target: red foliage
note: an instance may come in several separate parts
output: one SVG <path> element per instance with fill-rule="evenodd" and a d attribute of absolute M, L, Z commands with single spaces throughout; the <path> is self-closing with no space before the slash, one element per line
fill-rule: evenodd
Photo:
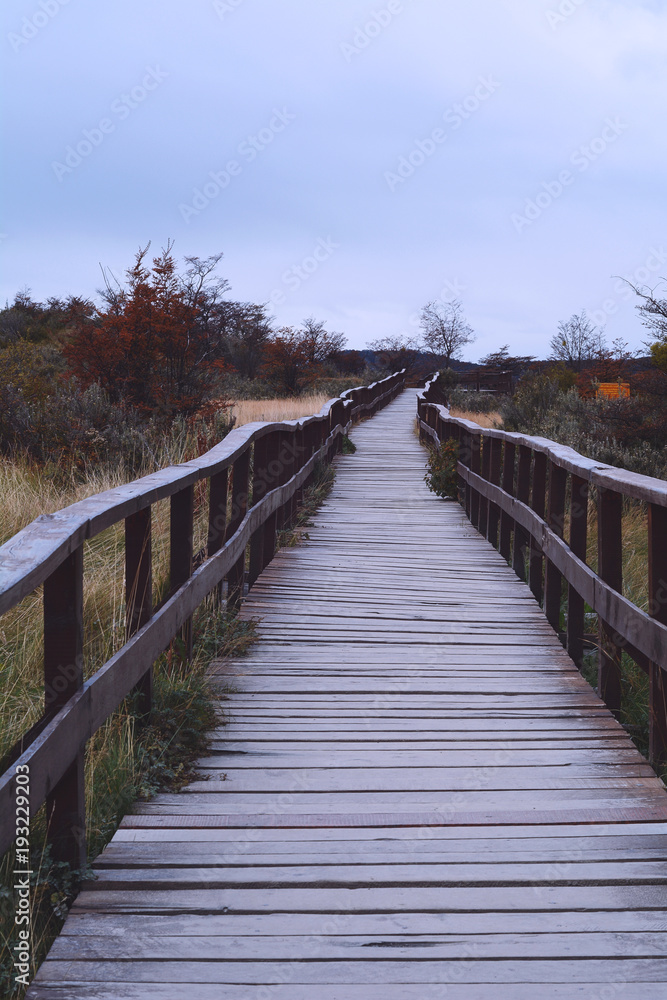
<path fill-rule="evenodd" d="M 98 383 L 106 390 L 112 400 L 128 402 L 144 414 L 170 417 L 178 413 L 191 414 L 201 406 L 224 362 L 212 356 L 201 319 L 201 306 L 188 295 L 176 272 L 176 266 L 169 246 L 154 258 L 151 270 L 143 264 L 148 247 L 137 253 L 134 266 L 127 271 L 128 287 L 107 295 L 107 309 L 99 312 L 92 322 L 79 321 L 64 351 L 73 374 L 86 385 Z"/>

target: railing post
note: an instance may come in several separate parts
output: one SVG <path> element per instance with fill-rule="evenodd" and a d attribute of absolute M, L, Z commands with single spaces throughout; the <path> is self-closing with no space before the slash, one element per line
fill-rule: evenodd
<path fill-rule="evenodd" d="M 649 612 L 653 618 L 667 626 L 667 508 L 649 502 L 648 509 L 648 563 L 649 585 Z M 662 663 L 649 663 L 649 755 L 651 763 L 660 772 L 667 764 L 667 678 L 665 674 L 667 655 Z"/>
<path fill-rule="evenodd" d="M 601 579 L 622 595 L 622 495 L 615 491 L 598 487 L 598 573 Z M 603 620 L 599 618 L 599 638 L 600 650 L 598 674 L 598 693 L 611 711 L 618 713 L 621 707 L 621 651 L 613 640 L 613 632 Z"/>
<path fill-rule="evenodd" d="M 514 497 L 515 443 L 504 440 L 503 457 L 502 486 L 503 491 L 509 495 Z M 511 536 L 513 529 L 513 520 L 508 513 L 501 511 L 500 526 L 500 544 L 499 549 L 501 554 L 509 564 L 511 558 Z"/>
<path fill-rule="evenodd" d="M 252 497 L 251 506 L 255 506 L 267 492 L 268 482 L 268 473 L 267 469 L 269 454 L 268 449 L 270 436 L 266 435 L 255 440 L 253 458 Z M 250 551 L 248 577 L 248 587 L 252 587 L 262 570 L 264 547 L 264 538 L 265 524 L 260 524 L 252 534 L 250 542 Z"/>
<path fill-rule="evenodd" d="M 534 455 L 531 508 L 543 520 L 545 513 L 547 464 L 547 457 L 544 453 L 536 451 Z M 530 545 L 529 585 L 538 602 L 542 603 L 543 591 L 543 561 L 541 548 L 538 541 L 531 536 Z"/>
<path fill-rule="evenodd" d="M 531 450 L 528 446 L 520 445 L 519 450 L 516 498 L 521 502 L 528 505 L 530 497 L 530 478 L 532 454 Z M 527 530 L 515 522 L 512 565 L 515 571 L 521 580 L 525 581 L 526 577 L 525 561 L 529 543 L 529 536 Z"/>
<path fill-rule="evenodd" d="M 232 469 L 231 504 L 231 511 L 230 520 L 226 530 L 226 540 L 231 539 L 238 529 L 247 512 L 249 497 L 249 468 L 250 446 L 248 445 L 240 456 L 234 461 Z M 245 547 L 237 561 L 227 573 L 227 609 L 232 612 L 236 612 L 239 608 L 244 595 L 245 567 Z"/>
<path fill-rule="evenodd" d="M 481 448 L 481 475 L 484 480 L 489 481 L 490 473 L 490 439 L 480 435 L 479 439 Z M 486 539 L 488 531 L 488 516 L 489 506 L 487 497 L 480 495 L 479 500 L 479 523 L 478 530 Z"/>
<path fill-rule="evenodd" d="M 280 458 L 281 433 L 277 430 L 267 435 L 265 472 L 267 483 L 266 493 L 280 486 L 283 480 L 284 470 Z M 276 509 L 266 520 L 264 524 L 262 557 L 260 571 L 264 569 L 273 558 L 275 553 L 278 516 L 281 509 Z"/>
<path fill-rule="evenodd" d="M 572 474 L 571 480 L 570 527 L 569 545 L 572 553 L 585 563 L 587 554 L 588 498 L 589 489 L 587 480 Z M 573 661 L 581 668 L 583 659 L 584 641 L 585 602 L 574 586 L 568 584 L 567 638 L 567 651 Z"/>
<path fill-rule="evenodd" d="M 83 546 L 78 546 L 44 582 L 44 667 L 45 713 L 55 715 L 83 685 Z M 76 757 L 46 798 L 46 813 L 53 860 L 68 862 L 75 869 L 83 869 L 86 863 L 86 833 L 84 766 L 84 744 L 82 740 Z M 76 742 L 76 733 L 71 733 L 72 742 Z"/>
<path fill-rule="evenodd" d="M 479 475 L 481 470 L 480 434 L 471 432 L 471 463 L 470 465 L 471 471 Z M 477 530 L 479 527 L 480 495 L 474 486 L 471 487 L 470 510 L 470 521 Z"/>
<path fill-rule="evenodd" d="M 192 576 L 193 564 L 194 502 L 194 486 L 190 485 L 171 496 L 170 517 L 170 594 L 174 593 Z M 188 619 L 181 628 L 179 635 L 184 647 L 184 658 L 187 663 L 191 660 L 193 649 L 192 619 Z"/>
<path fill-rule="evenodd" d="M 548 525 L 559 538 L 563 538 L 567 475 L 567 471 L 551 460 L 549 476 L 549 497 L 547 521 Z M 546 559 L 545 576 L 545 612 L 548 620 L 555 630 L 559 632 L 562 591 L 562 575 L 548 558 Z"/>
<path fill-rule="evenodd" d="M 126 611 L 126 639 L 130 638 L 149 621 L 152 613 L 152 550 L 151 509 L 150 505 L 128 516 L 125 520 L 125 589 Z M 151 667 L 134 688 L 132 694 L 137 695 L 137 710 L 140 718 L 147 718 L 151 712 L 153 695 L 153 668 Z"/>
<path fill-rule="evenodd" d="M 207 554 L 209 558 L 221 549 L 224 543 L 227 517 L 229 470 L 226 468 L 220 472 L 212 474 L 209 481 L 209 510 L 207 548 Z M 216 587 L 214 592 L 216 600 L 220 602 L 222 598 L 222 580 Z"/>
<path fill-rule="evenodd" d="M 490 448 L 489 482 L 494 485 L 500 486 L 502 452 L 502 440 L 498 438 L 491 438 L 486 440 Z M 489 501 L 488 522 L 488 530 L 487 537 L 491 544 L 496 548 L 498 547 L 498 535 L 500 515 L 500 509 L 497 504 Z"/>

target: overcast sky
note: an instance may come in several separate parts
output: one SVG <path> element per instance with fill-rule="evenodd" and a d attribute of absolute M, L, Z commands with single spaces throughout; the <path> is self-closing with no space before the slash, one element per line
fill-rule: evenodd
<path fill-rule="evenodd" d="M 472 360 L 501 345 L 544 357 L 558 321 L 585 307 L 608 331 L 638 348 L 645 336 L 631 296 L 615 275 L 655 286 L 667 273 L 666 126 L 667 4 L 659 0 L 165 0 L 9 0 L 3 7 L 4 163 L 1 300 L 27 285 L 36 299 L 72 293 L 93 296 L 100 283 L 100 262 L 120 275 L 149 239 L 156 250 L 173 238 L 177 257 L 221 252 L 232 298 L 270 302 L 278 325 L 295 324 L 312 313 L 359 347 L 384 335 L 417 332 L 416 313 L 427 300 L 459 297 L 478 338 L 465 355 Z"/>

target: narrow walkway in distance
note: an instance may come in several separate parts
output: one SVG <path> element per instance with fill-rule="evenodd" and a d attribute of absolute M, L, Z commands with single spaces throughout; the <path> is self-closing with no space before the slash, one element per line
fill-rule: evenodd
<path fill-rule="evenodd" d="M 28 997 L 55 1000 L 460 1000 L 544 1000 L 555 998 L 664 1000 L 667 979 L 667 793 L 625 733 L 575 669 L 531 594 L 493 548 L 474 531 L 457 504 L 436 499 L 423 484 L 425 454 L 414 433 L 415 393 L 407 392 L 352 434 L 358 453 L 338 458 L 336 484 L 301 546 L 281 551 L 259 579 L 244 607 L 245 616 L 260 617 L 260 641 L 245 659 L 217 664 L 221 685 L 231 685 L 230 724 L 215 734 L 214 754 L 201 762 L 202 778 L 177 794 L 162 794 L 127 817 L 96 865 L 98 879 L 79 899 Z"/>

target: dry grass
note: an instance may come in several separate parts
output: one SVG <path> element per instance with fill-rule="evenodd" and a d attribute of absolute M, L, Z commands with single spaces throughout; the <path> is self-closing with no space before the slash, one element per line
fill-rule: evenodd
<path fill-rule="evenodd" d="M 323 394 L 317 394 L 301 397 L 284 399 L 248 400 L 241 400 L 233 404 L 230 412 L 235 418 L 235 426 L 257 421 L 266 421 L 270 422 L 296 419 L 318 413 L 330 396 Z"/>
<path fill-rule="evenodd" d="M 450 412 L 453 417 L 469 420 L 487 428 L 502 428 L 502 419 L 500 413 L 496 412 L 492 412 L 487 414 L 483 413 L 472 412 L 452 407 Z"/>

